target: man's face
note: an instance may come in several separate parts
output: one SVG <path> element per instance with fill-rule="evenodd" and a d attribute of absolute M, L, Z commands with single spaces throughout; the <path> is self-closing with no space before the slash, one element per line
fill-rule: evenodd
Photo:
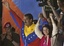
<path fill-rule="evenodd" d="M 26 16 L 24 16 L 24 22 L 26 26 L 30 26 L 30 25 L 32 22 L 33 21 Z"/>

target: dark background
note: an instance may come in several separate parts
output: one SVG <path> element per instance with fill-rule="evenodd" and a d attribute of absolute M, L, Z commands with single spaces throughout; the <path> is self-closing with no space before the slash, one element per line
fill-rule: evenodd
<path fill-rule="evenodd" d="M 0 35 L 2 32 L 2 0 L 0 0 Z"/>
<path fill-rule="evenodd" d="M 0 19 L 2 16 L 2 0 L 0 0 Z"/>

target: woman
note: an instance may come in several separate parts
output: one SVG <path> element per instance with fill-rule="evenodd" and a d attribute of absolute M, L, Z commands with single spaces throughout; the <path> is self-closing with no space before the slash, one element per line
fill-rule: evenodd
<path fill-rule="evenodd" d="M 52 46 L 54 43 L 56 37 L 54 37 L 57 34 L 57 28 L 56 25 L 52 17 L 52 14 L 50 14 L 50 18 L 52 22 L 53 28 L 52 32 L 51 32 L 51 30 L 50 30 L 50 26 L 49 25 L 45 25 L 42 27 L 42 32 L 39 30 L 39 22 L 41 17 L 40 16 L 35 28 L 35 33 L 41 39 L 40 46 Z M 52 36 L 51 36 L 51 33 L 52 33 Z M 53 41 L 52 41 L 53 40 Z M 51 43 L 52 42 L 52 43 Z"/>

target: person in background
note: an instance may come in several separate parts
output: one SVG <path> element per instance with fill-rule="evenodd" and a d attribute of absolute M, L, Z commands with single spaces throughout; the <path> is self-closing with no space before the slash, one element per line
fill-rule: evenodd
<path fill-rule="evenodd" d="M 19 33 L 18 35 L 15 31 L 15 28 L 13 26 L 10 31 L 12 35 L 12 41 L 16 42 L 14 44 L 18 46 L 20 46 L 20 38 Z"/>
<path fill-rule="evenodd" d="M 63 33 L 64 35 L 63 31 L 64 33 L 63 28 L 64 24 L 63 26 L 64 21 L 63 17 L 64 19 L 63 15 L 63 11 L 64 7 L 63 9 L 64 6 L 62 5 L 64 0 L 57 0 L 58 5 L 61 10 L 62 8 L 62 12 L 59 12 L 59 14 L 54 10 L 50 2 L 49 1 L 47 2 L 48 4 L 51 8 L 56 18 L 56 20 L 58 23 L 57 22 L 58 32 L 55 36 L 56 36 L 56 40 L 55 41 L 54 46 L 63 46 L 63 42 L 64 40 L 63 41 L 64 37 Z M 62 2 L 62 3 L 61 4 L 61 2 Z"/>
<path fill-rule="evenodd" d="M 60 14 L 62 11 L 63 15 L 64 15 L 64 0 L 57 0 L 58 10 L 57 8 L 56 12 L 60 18 Z M 62 18 L 62 20 L 64 20 L 64 16 Z"/>
<path fill-rule="evenodd" d="M 16 36 L 18 35 L 13 34 L 15 30 L 14 31 L 10 23 L 11 22 L 7 22 L 4 27 L 6 31 L 6 34 L 3 36 L 2 34 L 2 46 L 6 46 L 4 45 L 9 46 L 19 46 L 19 44 L 20 43 L 16 42 L 17 40 L 15 41 L 16 38 L 20 38 L 19 37 L 15 37 L 15 38 L 14 40 L 13 35 Z M 13 32 L 12 33 L 12 31 L 13 31 Z M 18 41 L 19 41 L 20 40 L 18 40 Z"/>

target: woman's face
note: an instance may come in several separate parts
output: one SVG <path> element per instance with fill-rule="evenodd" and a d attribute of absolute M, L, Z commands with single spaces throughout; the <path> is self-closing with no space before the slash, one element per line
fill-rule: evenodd
<path fill-rule="evenodd" d="M 44 35 L 48 35 L 49 33 L 49 29 L 47 27 L 43 27 L 43 31 Z"/>

